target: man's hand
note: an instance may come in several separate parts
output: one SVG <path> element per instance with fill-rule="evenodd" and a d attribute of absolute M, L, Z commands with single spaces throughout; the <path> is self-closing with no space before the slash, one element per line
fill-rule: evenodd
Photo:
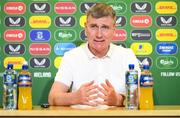
<path fill-rule="evenodd" d="M 103 94 L 98 94 L 98 97 L 102 98 L 104 101 L 98 101 L 98 104 L 100 104 L 112 106 L 122 106 L 123 100 L 124 100 L 122 95 L 121 95 L 117 93 L 116 92 L 114 88 L 111 83 L 107 80 L 106 79 L 105 83 L 102 83 L 101 86 L 103 87 L 98 87 L 98 90 Z"/>
<path fill-rule="evenodd" d="M 97 104 L 94 102 L 89 102 L 94 100 L 97 99 L 98 95 L 97 97 L 98 89 L 97 91 L 98 87 L 97 85 L 94 85 L 94 81 L 92 81 L 87 83 L 86 83 L 82 85 L 81 86 L 77 91 L 76 94 L 77 103 L 80 104 L 88 105 L 92 106 L 96 106 Z"/>

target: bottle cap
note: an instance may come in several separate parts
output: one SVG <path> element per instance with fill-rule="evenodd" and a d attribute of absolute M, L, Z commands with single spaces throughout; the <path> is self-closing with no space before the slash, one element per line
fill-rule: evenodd
<path fill-rule="evenodd" d="M 22 65 L 22 69 L 25 70 L 29 69 L 28 68 L 28 65 Z"/>
<path fill-rule="evenodd" d="M 13 69 L 13 64 L 8 64 L 7 67 L 7 69 Z"/>
<path fill-rule="evenodd" d="M 23 71 L 24 70 L 27 70 L 28 68 L 28 63 L 25 61 L 22 66 Z"/>
<path fill-rule="evenodd" d="M 149 69 L 149 65 L 143 65 L 143 69 Z"/>
<path fill-rule="evenodd" d="M 129 69 L 134 69 L 134 64 L 129 64 Z"/>

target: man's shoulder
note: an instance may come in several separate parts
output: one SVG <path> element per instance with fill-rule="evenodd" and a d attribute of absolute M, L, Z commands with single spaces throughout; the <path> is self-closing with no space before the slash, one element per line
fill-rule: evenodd
<path fill-rule="evenodd" d="M 119 53 L 123 53 L 127 54 L 128 53 L 132 53 L 133 52 L 131 48 L 126 48 L 120 45 L 112 44 L 113 49 L 114 51 Z"/>
<path fill-rule="evenodd" d="M 68 51 L 63 55 L 66 56 L 72 56 L 70 57 L 78 56 L 82 55 L 83 51 L 83 50 L 82 46 L 78 46 L 78 47 L 72 49 Z"/>

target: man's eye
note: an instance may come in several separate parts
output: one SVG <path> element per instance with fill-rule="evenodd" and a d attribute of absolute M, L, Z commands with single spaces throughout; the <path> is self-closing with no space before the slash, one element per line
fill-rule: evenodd
<path fill-rule="evenodd" d="M 109 29 L 109 27 L 107 26 L 102 26 L 102 29 Z"/>
<path fill-rule="evenodd" d="M 94 25 L 89 26 L 92 28 L 96 28 L 98 26 Z"/>

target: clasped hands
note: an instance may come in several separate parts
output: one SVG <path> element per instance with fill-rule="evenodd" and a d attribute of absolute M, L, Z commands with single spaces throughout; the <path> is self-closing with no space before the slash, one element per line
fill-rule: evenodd
<path fill-rule="evenodd" d="M 94 83 L 94 81 L 89 82 L 82 85 L 81 86 L 76 93 L 78 100 L 78 104 L 88 105 L 92 106 L 101 105 L 118 106 L 119 104 L 119 97 L 111 83 L 107 80 L 105 80 L 105 83 L 101 83 L 99 86 Z"/>

